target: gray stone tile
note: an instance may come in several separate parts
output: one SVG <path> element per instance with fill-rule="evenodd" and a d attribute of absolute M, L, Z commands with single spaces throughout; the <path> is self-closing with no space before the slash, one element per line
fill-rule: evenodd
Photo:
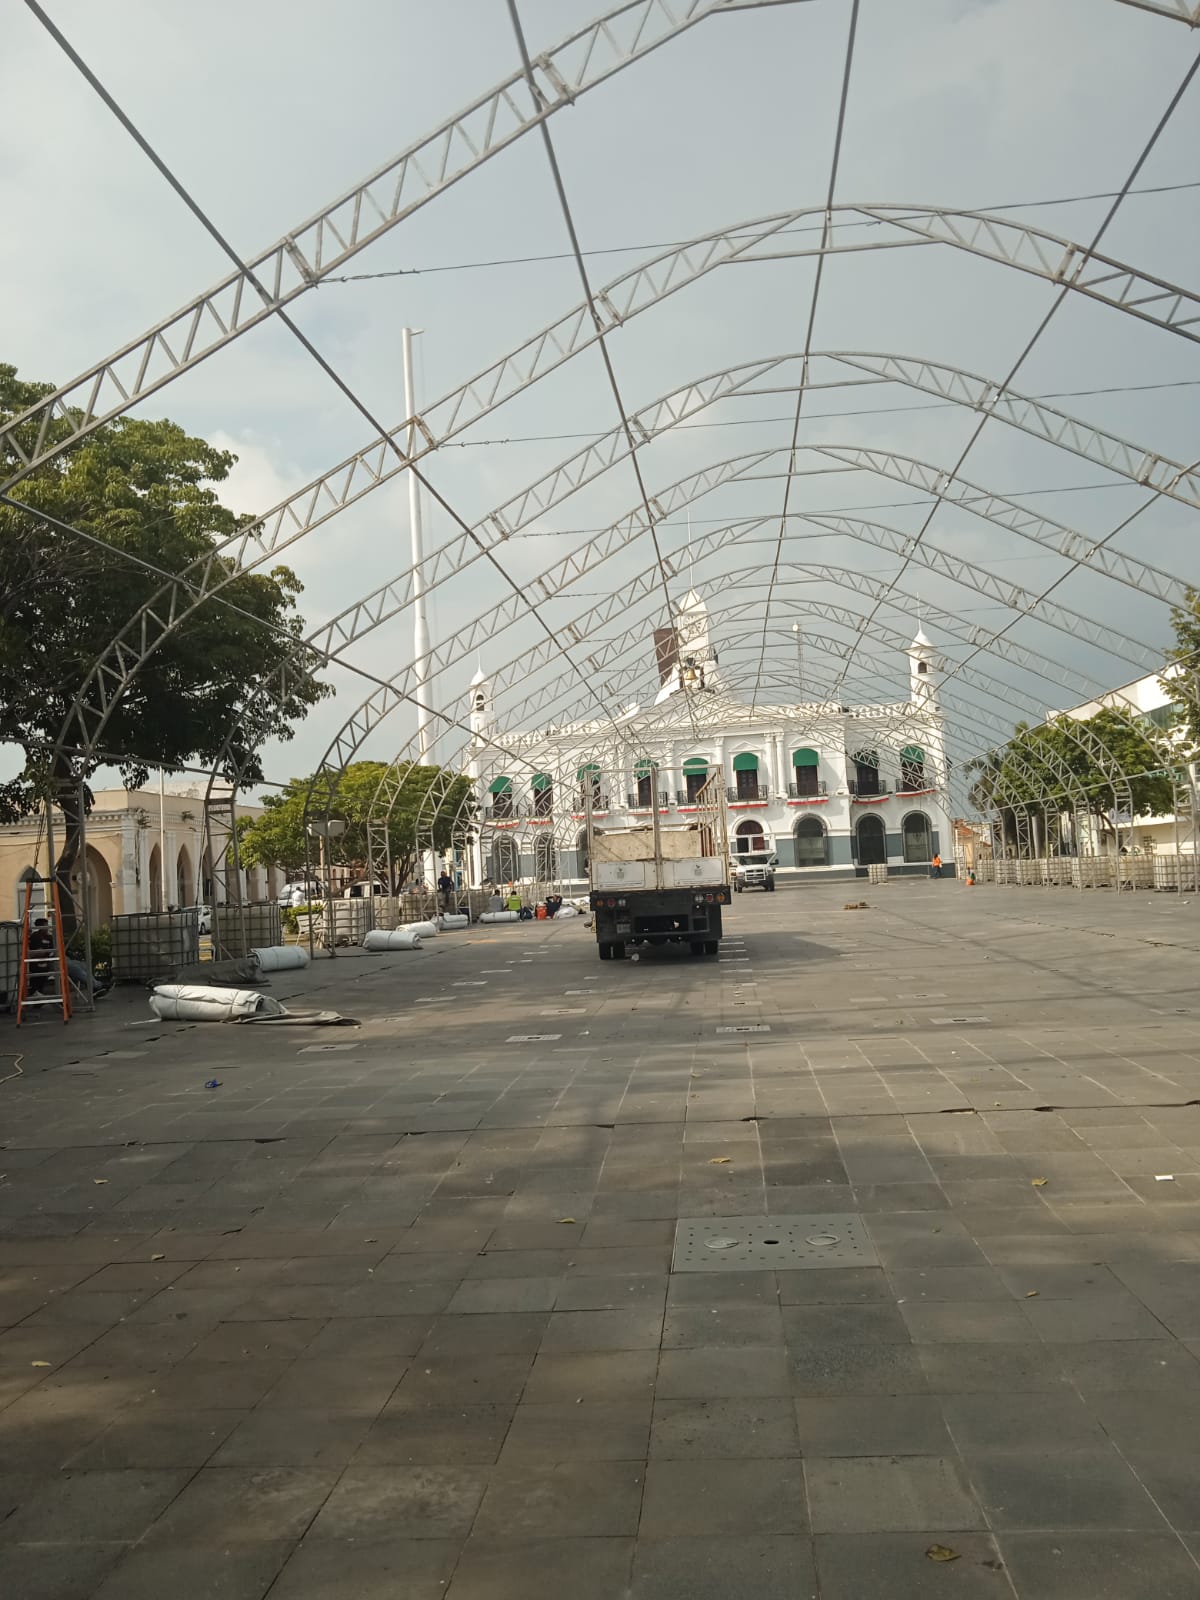
<path fill-rule="evenodd" d="M 1086 1343 L 1054 1343 L 1053 1350 L 1064 1371 L 1077 1386 L 1083 1391 L 1150 1390 L 1194 1391 L 1200 1388 L 1200 1360 L 1183 1345 L 1172 1341 L 1101 1341 Z"/>
<path fill-rule="evenodd" d="M 527 1400 L 516 1409 L 500 1458 L 504 1467 L 518 1462 L 549 1463 L 612 1460 L 629 1461 L 646 1458 L 652 1408 L 648 1399 L 621 1402 L 611 1399 L 585 1401 L 579 1396 L 574 1401 L 541 1403 Z"/>
<path fill-rule="evenodd" d="M 95 1600 L 161 1600 L 162 1595 L 175 1592 L 191 1600 L 263 1600 L 292 1548 L 287 1544 L 247 1544 L 223 1549 L 215 1539 L 212 1549 L 185 1549 L 139 1548 L 127 1554 L 96 1592 Z"/>
<path fill-rule="evenodd" d="M 336 1468 L 254 1468 L 209 1466 L 197 1473 L 146 1533 L 144 1543 L 172 1548 L 272 1543 L 299 1539 L 337 1481 Z"/>
<path fill-rule="evenodd" d="M 470 1357 L 432 1358 L 422 1354 L 403 1376 L 388 1402 L 388 1411 L 426 1405 L 441 1406 L 487 1402 L 499 1403 L 510 1401 L 515 1404 L 520 1398 L 534 1361 L 529 1355 L 485 1355 Z"/>
<path fill-rule="evenodd" d="M 1037 1337 L 1023 1314 L 1023 1308 L 1009 1300 L 1004 1301 L 980 1300 L 905 1303 L 899 1308 L 913 1341 L 918 1344 L 967 1343 L 1028 1343 Z"/>
<path fill-rule="evenodd" d="M 794 1419 L 790 1411 L 777 1397 L 757 1400 L 720 1398 L 678 1400 L 660 1399 L 655 1403 L 649 1453 L 653 1459 L 747 1458 L 794 1457 L 801 1453 Z"/>
<path fill-rule="evenodd" d="M 986 1528 L 987 1523 L 958 1460 L 949 1456 L 865 1456 L 856 1458 L 805 1457 L 805 1473 L 814 1533 L 883 1532 L 940 1528 L 946 1531 Z"/>
<path fill-rule="evenodd" d="M 1193 1392 L 1135 1392 L 1092 1395 L 1090 1402 L 1091 1409 L 1105 1430 L 1122 1450 L 1174 1454 L 1185 1454 L 1194 1447 L 1200 1422 L 1200 1394 Z"/>
<path fill-rule="evenodd" d="M 999 1343 L 924 1344 L 915 1348 L 930 1392 L 945 1395 L 978 1393 L 1049 1392 L 1066 1387 L 1068 1383 L 1056 1347 L 1037 1344 Z"/>
<path fill-rule="evenodd" d="M 123 1414 L 66 1464 L 69 1468 L 82 1471 L 200 1467 L 209 1461 L 245 1413 L 229 1410 L 206 1411 L 187 1414 L 158 1410 L 151 1404 Z"/>
<path fill-rule="evenodd" d="M 1192 1600 L 1200 1587 L 1200 1568 L 1174 1535 L 1167 1532 L 1066 1532 L 1059 1530 L 1052 1533 L 1012 1533 L 1001 1536 L 1001 1551 L 1020 1595 L 1044 1596 L 1059 1600 Z"/>
<path fill-rule="evenodd" d="M 800 1445 L 805 1457 L 878 1456 L 918 1455 L 941 1456 L 949 1454 L 953 1447 L 938 1400 L 922 1395 L 876 1395 L 868 1396 L 810 1397 L 794 1401 Z"/>
<path fill-rule="evenodd" d="M 627 1275 L 612 1275 L 593 1278 L 581 1277 L 568 1277 L 559 1284 L 554 1309 L 561 1312 L 566 1311 L 622 1310 L 648 1307 L 661 1312 L 666 1296 L 669 1279 L 664 1273 L 646 1277 L 635 1277 Z"/>
<path fill-rule="evenodd" d="M 792 1344 L 788 1353 L 790 1392 L 796 1395 L 922 1394 L 929 1388 L 916 1347 L 888 1343 L 862 1344 L 828 1342 L 823 1344 Z"/>
<path fill-rule="evenodd" d="M 558 1538 L 631 1536 L 637 1533 L 645 1464 L 640 1461 L 577 1461 L 544 1465 L 515 1461 L 495 1468 L 473 1529 L 475 1536 L 529 1541 L 544 1537 L 548 1529 L 554 1529 Z"/>
<path fill-rule="evenodd" d="M 1010 1393 L 1003 1395 L 984 1394 L 949 1396 L 941 1401 L 945 1418 L 958 1449 L 965 1456 L 981 1453 L 1044 1453 L 1101 1452 L 1107 1437 L 1096 1414 L 1075 1393 Z"/>
<path fill-rule="evenodd" d="M 298 1545 L 271 1590 L 272 1600 L 442 1600 L 461 1548 L 458 1540 L 383 1538 L 372 1539 L 309 1539 Z"/>
<path fill-rule="evenodd" d="M 427 1335 L 418 1352 L 420 1361 L 427 1365 L 432 1360 L 488 1355 L 525 1354 L 532 1356 L 536 1352 L 546 1333 L 549 1317 L 543 1313 L 478 1313 L 467 1315 L 444 1315 L 433 1320 Z"/>
<path fill-rule="evenodd" d="M 128 1547 L 125 1543 L 95 1542 L 91 1543 L 74 1543 L 6 1545 L 0 1560 L 6 1591 L 23 1600 L 89 1600 L 102 1579 L 124 1555 Z"/>
<path fill-rule="evenodd" d="M 994 1301 L 1008 1301 L 1011 1295 L 1001 1273 L 990 1267 L 898 1268 L 890 1274 L 891 1291 L 901 1303 Z"/>
<path fill-rule="evenodd" d="M 289 1319 L 269 1322 L 238 1321 L 222 1323 L 198 1342 L 192 1353 L 195 1359 L 209 1361 L 290 1360 L 304 1353 L 326 1325 L 325 1320 Z"/>
<path fill-rule="evenodd" d="M 311 1540 L 443 1539 L 464 1538 L 470 1530 L 487 1485 L 487 1472 L 479 1467 L 352 1465 L 343 1475 L 321 1509 L 307 1536 Z"/>
<path fill-rule="evenodd" d="M 1047 1342 L 1081 1342 L 1105 1340 L 1144 1340 L 1167 1339 L 1171 1336 L 1161 1322 L 1131 1295 L 1097 1296 L 1076 1300 L 1037 1299 L 1023 1302 L 1023 1309 L 1036 1333 Z"/>
<path fill-rule="evenodd" d="M 714 1347 L 766 1346 L 784 1343 L 783 1323 L 778 1305 L 711 1304 L 669 1309 L 662 1330 L 663 1349 Z"/>
<path fill-rule="evenodd" d="M 63 1530 L 69 1528 L 79 1544 L 139 1539 L 189 1481 L 191 1470 L 78 1471 L 54 1476 L 31 1474 L 11 1477 L 0 1485 L 0 1546 L 19 1543 L 51 1543 L 61 1539 Z"/>
<path fill-rule="evenodd" d="M 341 1468 L 353 1457 L 371 1427 L 371 1414 L 301 1408 L 291 1409 L 261 1407 L 246 1415 L 212 1457 L 213 1466 L 264 1467 L 306 1467 Z"/>
<path fill-rule="evenodd" d="M 694 1536 L 767 1535 L 801 1534 L 807 1530 L 807 1517 L 803 1479 L 800 1462 L 776 1459 L 764 1460 L 653 1460 L 648 1465 L 640 1530 L 642 1540 Z"/>
<path fill-rule="evenodd" d="M 813 1542 L 822 1600 L 926 1600 L 1012 1600 L 1012 1588 L 1000 1553 L 990 1534 L 957 1530 L 951 1535 L 938 1526 L 905 1534 L 865 1532 L 819 1535 Z M 948 1563 L 933 1563 L 924 1553 L 935 1543 L 955 1549 L 958 1559 Z M 1050 1591 L 1030 1591 L 1029 1600 L 1053 1600 Z"/>
<path fill-rule="evenodd" d="M 970 1476 L 994 1530 L 1038 1531 L 1084 1529 L 1102 1531 L 1125 1530 L 1161 1530 L 1164 1522 L 1149 1495 L 1111 1446 L 1097 1452 L 1038 1455 L 1032 1453 L 972 1454 L 969 1461 Z"/>
<path fill-rule="evenodd" d="M 568 1593 L 575 1600 L 610 1600 L 628 1593 L 626 1586 L 634 1547 L 632 1539 L 608 1537 L 561 1537 L 522 1542 L 501 1541 L 485 1535 L 474 1535 L 465 1545 L 454 1574 L 454 1600 L 560 1600 Z M 410 1600 L 407 1591 L 387 1590 L 385 1600 Z M 411 1600 L 426 1600 L 424 1592 L 411 1596 Z M 348 1594 L 345 1600 L 358 1600 Z"/>
<path fill-rule="evenodd" d="M 731 1348 L 702 1347 L 662 1352 L 658 1368 L 657 1396 L 661 1398 L 684 1398 L 716 1396 L 741 1397 L 786 1396 L 792 1394 L 792 1379 L 787 1356 L 782 1346 Z"/>
<path fill-rule="evenodd" d="M 532 1278 L 472 1279 L 461 1282 L 447 1308 L 451 1314 L 471 1313 L 540 1312 L 553 1310 L 561 1279 L 549 1277 Z"/>
<path fill-rule="evenodd" d="M 541 1353 L 556 1354 L 593 1350 L 629 1350 L 658 1348 L 662 1334 L 663 1313 L 652 1306 L 630 1310 L 553 1312 L 550 1316 L 541 1345 Z"/>
<path fill-rule="evenodd" d="M 643 1539 L 636 1546 L 629 1600 L 796 1600 L 815 1591 L 815 1575 L 808 1539 L 791 1536 L 729 1536 L 723 1538 Z"/>
<path fill-rule="evenodd" d="M 435 1320 L 432 1316 L 347 1316 L 330 1319 L 303 1352 L 304 1363 L 335 1360 L 363 1364 L 385 1363 L 395 1358 L 412 1356 L 423 1345 Z"/>
<path fill-rule="evenodd" d="M 909 1330 L 896 1307 L 883 1304 L 851 1305 L 809 1305 L 784 1307 L 783 1314 L 785 1336 L 789 1347 L 833 1343 L 844 1340 L 863 1344 L 907 1344 L 911 1342 Z"/>
<path fill-rule="evenodd" d="M 859 1305 L 891 1300 L 892 1293 L 882 1268 L 869 1267 L 794 1271 L 780 1271 L 776 1275 L 782 1305 Z"/>
<path fill-rule="evenodd" d="M 260 1402 L 265 1408 L 316 1409 L 370 1412 L 382 1408 L 410 1366 L 409 1357 L 397 1356 L 390 1360 L 357 1358 L 351 1355 L 344 1359 L 298 1360 L 291 1365 Z"/>

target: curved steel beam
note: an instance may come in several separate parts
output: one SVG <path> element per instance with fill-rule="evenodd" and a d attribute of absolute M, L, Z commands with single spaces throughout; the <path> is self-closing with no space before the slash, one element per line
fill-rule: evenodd
<path fill-rule="evenodd" d="M 797 0 L 624 0 L 538 56 L 533 64 L 538 93 L 535 97 L 520 69 L 286 234 L 282 239 L 135 339 L 0 428 L 0 456 L 12 451 L 23 467 L 0 487 L 7 487 L 295 300 L 435 197 L 580 96 L 708 16 Z M 56 418 L 71 424 L 63 437 L 51 438 Z"/>

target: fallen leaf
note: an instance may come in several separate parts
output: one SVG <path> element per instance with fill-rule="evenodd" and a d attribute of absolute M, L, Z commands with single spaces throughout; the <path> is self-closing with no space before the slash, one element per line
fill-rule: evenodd
<path fill-rule="evenodd" d="M 1035 1291 L 1027 1291 L 1025 1295 L 1026 1298 L 1031 1298 L 1039 1296 L 1039 1291 L 1033 1290 Z"/>
<path fill-rule="evenodd" d="M 1163 1174 L 1161 1175 L 1155 1175 L 1155 1181 L 1163 1182 L 1166 1181 L 1174 1181 L 1174 1174 Z"/>
<path fill-rule="evenodd" d="M 165 1259 L 165 1253 L 156 1253 L 151 1256 L 151 1262 L 158 1262 Z"/>
<path fill-rule="evenodd" d="M 30 1363 L 33 1368 L 48 1368 L 52 1365 L 49 1361 L 39 1360 L 35 1360 Z"/>
<path fill-rule="evenodd" d="M 732 1159 L 728 1157 L 721 1157 L 717 1158 L 711 1158 L 709 1164 L 729 1164 Z"/>
<path fill-rule="evenodd" d="M 928 1547 L 925 1553 L 928 1559 L 941 1563 L 950 1562 L 960 1558 L 960 1553 L 948 1547 L 936 1543 Z"/>
<path fill-rule="evenodd" d="M 574 1224 L 577 1220 L 573 1217 L 564 1217 L 559 1219 L 559 1225 L 565 1225 Z"/>
<path fill-rule="evenodd" d="M 109 1180 L 102 1178 L 94 1178 L 93 1183 L 97 1185 L 102 1185 L 107 1184 Z"/>
<path fill-rule="evenodd" d="M 1045 1186 L 1048 1180 L 1044 1177 L 1036 1177 L 1030 1181 L 1033 1186 L 1038 1187 Z"/>

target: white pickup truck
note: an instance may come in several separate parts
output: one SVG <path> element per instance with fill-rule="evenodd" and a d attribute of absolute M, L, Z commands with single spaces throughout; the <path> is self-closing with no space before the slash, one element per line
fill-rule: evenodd
<path fill-rule="evenodd" d="M 747 888 L 761 888 L 768 892 L 775 892 L 775 869 L 779 863 L 775 851 L 765 850 L 738 854 L 732 857 L 730 871 L 732 887 L 735 892 L 741 892 Z"/>

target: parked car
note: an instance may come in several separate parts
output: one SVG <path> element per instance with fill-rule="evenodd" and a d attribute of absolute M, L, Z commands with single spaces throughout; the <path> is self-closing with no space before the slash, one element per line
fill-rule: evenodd
<path fill-rule="evenodd" d="M 376 880 L 373 887 L 370 881 L 364 879 L 352 883 L 343 890 L 342 898 L 348 899 L 357 898 L 368 898 L 372 896 L 385 896 L 388 892 L 386 886 L 380 881 Z"/>
<path fill-rule="evenodd" d="M 775 869 L 778 863 L 778 857 L 772 849 L 742 853 L 732 857 L 731 874 L 734 891 L 739 893 L 750 887 L 759 887 L 768 892 L 775 892 Z"/>
<path fill-rule="evenodd" d="M 212 908 L 208 905 L 197 905 L 195 908 L 198 914 L 198 931 L 200 935 L 212 935 Z"/>
<path fill-rule="evenodd" d="M 280 892 L 277 903 L 281 909 L 289 909 L 325 898 L 325 890 L 317 880 L 309 880 L 286 883 Z"/>

